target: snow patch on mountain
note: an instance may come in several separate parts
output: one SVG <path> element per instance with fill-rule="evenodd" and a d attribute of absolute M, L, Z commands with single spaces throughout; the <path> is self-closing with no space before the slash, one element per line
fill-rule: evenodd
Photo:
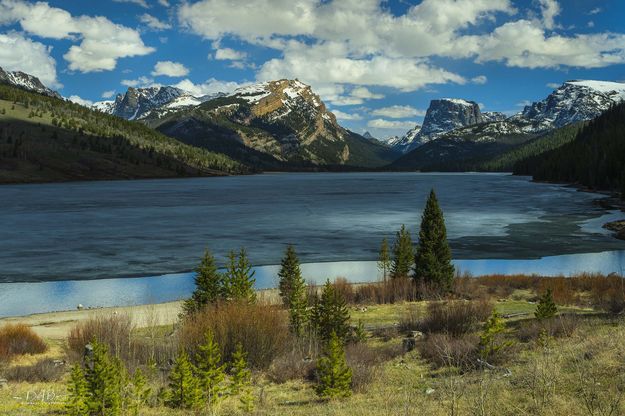
<path fill-rule="evenodd" d="M 0 83 L 3 83 L 15 86 L 34 92 L 56 98 L 62 98 L 59 93 L 47 87 L 36 77 L 26 73 L 19 71 L 12 72 L 3 70 L 0 66 Z"/>

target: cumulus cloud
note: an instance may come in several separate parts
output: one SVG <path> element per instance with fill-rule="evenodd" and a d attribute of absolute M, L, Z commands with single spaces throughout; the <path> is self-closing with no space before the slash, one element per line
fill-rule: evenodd
<path fill-rule="evenodd" d="M 237 51 L 233 49 L 229 48 L 220 48 L 216 50 L 214 57 L 217 60 L 234 60 L 232 61 L 244 60 L 247 56 L 246 52 Z"/>
<path fill-rule="evenodd" d="M 409 118 L 419 116 L 425 116 L 426 111 L 409 106 L 397 105 L 392 105 L 394 106 L 385 107 L 372 110 L 371 113 L 372 115 L 396 119 Z"/>
<path fill-rule="evenodd" d="M 153 16 L 147 13 L 142 14 L 144 15 L 139 16 L 139 20 L 150 28 L 157 31 L 171 29 L 172 25 L 168 23 L 164 22 Z"/>
<path fill-rule="evenodd" d="M 180 63 L 169 61 L 160 61 L 156 63 L 151 75 L 154 76 L 183 77 L 189 74 L 189 69 Z"/>
<path fill-rule="evenodd" d="M 211 78 L 203 83 L 197 84 L 188 79 L 183 80 L 173 85 L 173 86 L 189 92 L 190 93 L 195 96 L 211 95 L 219 93 L 228 93 L 234 91 L 235 89 L 250 84 L 248 83 L 243 83 L 243 84 L 231 81 L 223 81 Z"/>
<path fill-rule="evenodd" d="M 121 84 L 128 87 L 139 88 L 143 88 L 156 86 L 160 86 L 161 85 L 156 83 L 155 84 L 154 79 L 144 76 L 142 76 L 138 78 L 133 80 L 126 79 L 121 81 Z"/>
<path fill-rule="evenodd" d="M 158 2 L 161 6 L 166 7 L 170 7 L 169 1 L 167 0 L 158 0 Z"/>
<path fill-rule="evenodd" d="M 557 0 L 540 0 L 540 4 L 543 18 L 543 23 L 546 29 L 552 29 L 556 26 L 555 23 L 555 17 L 559 15 L 561 11 L 560 6 Z"/>
<path fill-rule="evenodd" d="M 93 101 L 92 101 L 85 99 L 84 99 L 77 95 L 71 95 L 69 98 L 69 100 L 75 103 L 86 107 L 90 107 L 93 105 Z"/>
<path fill-rule="evenodd" d="M 114 90 L 110 90 L 108 91 L 104 91 L 101 95 L 101 97 L 105 99 L 109 99 L 113 97 L 115 95 L 115 91 Z"/>
<path fill-rule="evenodd" d="M 343 112 L 339 110 L 332 110 L 332 112 L 336 117 L 338 120 L 349 121 L 353 121 L 362 120 L 363 117 L 360 114 L 356 113 L 349 113 Z"/>
<path fill-rule="evenodd" d="M 22 71 L 37 77 L 47 86 L 53 88 L 60 88 L 62 86 L 57 79 L 56 62 L 50 55 L 51 48 L 40 43 L 25 37 L 21 34 L 13 32 L 5 34 L 0 34 L 0 67 L 9 71 Z"/>
<path fill-rule="evenodd" d="M 51 7 L 46 3 L 40 2 L 32 4 L 19 0 L 0 0 L 0 23 L 5 24 L 19 22 L 23 30 L 34 35 L 46 38 L 59 39 L 68 39 L 72 41 L 80 41 L 79 45 L 72 45 L 64 57 L 69 63 L 69 69 L 84 72 L 94 72 L 114 69 L 119 58 L 145 55 L 152 53 L 155 49 L 144 44 L 139 34 L 136 30 L 114 23 L 104 17 L 79 16 L 75 17 L 63 9 Z"/>
<path fill-rule="evenodd" d="M 372 128 L 392 130 L 400 130 L 398 129 L 407 130 L 413 128 L 417 123 L 413 121 L 401 121 L 395 120 L 377 119 L 373 119 L 368 121 L 367 126 Z"/>
<path fill-rule="evenodd" d="M 477 76 L 471 79 L 471 82 L 475 84 L 482 85 L 487 83 L 487 77 L 483 75 L 479 75 L 481 76 Z"/>

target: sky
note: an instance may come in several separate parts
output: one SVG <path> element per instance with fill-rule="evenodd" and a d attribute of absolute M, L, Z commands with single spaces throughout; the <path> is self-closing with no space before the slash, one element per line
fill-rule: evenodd
<path fill-rule="evenodd" d="M 294 77 L 312 86 L 343 125 L 359 133 L 368 131 L 378 138 L 401 135 L 422 121 L 431 99 L 450 97 L 477 101 L 483 110 L 514 114 L 533 101 L 541 100 L 563 82 L 573 79 L 593 79 L 625 82 L 625 1 L 617 0 L 281 0 L 51 0 L 47 2 L 0 0 L 0 66 L 7 70 L 21 70 L 34 75 L 66 97 L 85 104 L 111 99 L 131 86 L 174 85 L 198 95 L 231 91 L 248 83 Z"/>

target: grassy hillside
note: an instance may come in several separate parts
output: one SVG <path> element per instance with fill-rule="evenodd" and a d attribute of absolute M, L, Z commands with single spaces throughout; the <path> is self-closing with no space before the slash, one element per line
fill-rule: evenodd
<path fill-rule="evenodd" d="M 625 368 L 621 346 L 625 340 L 625 326 L 621 314 L 623 306 L 622 278 L 581 275 L 576 277 L 494 276 L 460 278 L 456 282 L 454 295 L 462 300 L 402 302 L 379 304 L 367 296 L 376 287 L 371 285 L 340 285 L 340 291 L 350 303 L 351 323 L 364 325 L 364 338 L 345 346 L 347 361 L 353 372 L 351 397 L 326 401 L 315 395 L 315 364 L 320 352 L 314 343 L 299 343 L 287 338 L 284 311 L 270 305 L 240 306 L 243 310 L 256 309 L 275 321 L 268 322 L 241 314 L 237 317 L 219 316 L 229 322 L 238 321 L 261 337 L 249 340 L 251 358 L 260 351 L 269 351 L 273 357 L 267 365 L 254 367 L 251 394 L 257 415 L 520 415 L 622 415 L 625 411 Z M 62 414 L 69 376 L 69 363 L 81 363 L 82 344 L 76 340 L 89 339 L 90 333 L 99 333 L 103 342 L 118 343 L 119 357 L 132 369 L 142 367 L 152 391 L 138 414 L 156 416 L 206 414 L 228 415 L 243 414 L 238 396 L 227 397 L 213 409 L 184 410 L 168 408 L 163 402 L 163 394 L 168 388 L 169 359 L 190 340 L 189 335 L 198 335 L 189 322 L 176 322 L 177 311 L 169 310 L 171 320 L 164 322 L 161 310 L 143 307 L 147 314 L 134 320 L 122 313 L 83 311 L 84 315 L 65 336 L 46 339 L 48 351 L 0 358 L 0 376 L 7 379 L 6 387 L 0 390 L 0 413 L 4 415 L 28 415 Z M 537 299 L 550 288 L 559 311 L 555 317 L 536 319 Z M 499 313 L 502 326 L 488 333 L 485 322 L 493 309 Z M 67 360 L 68 364 L 55 367 L 53 359 Z M 21 330 L 12 337 L 27 336 L 27 330 Z M 233 335 L 246 339 L 247 331 Z"/>
<path fill-rule="evenodd" d="M 246 167 L 224 155 L 188 146 L 141 125 L 93 111 L 73 103 L 28 92 L 10 86 L 0 85 L 0 183 L 18 183 L 75 180 L 118 179 L 219 175 L 249 172 Z"/>

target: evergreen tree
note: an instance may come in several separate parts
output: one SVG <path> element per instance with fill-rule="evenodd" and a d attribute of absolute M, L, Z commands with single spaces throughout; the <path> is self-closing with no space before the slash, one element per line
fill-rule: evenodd
<path fill-rule="evenodd" d="M 86 362 L 85 379 L 87 384 L 88 396 L 88 405 L 90 414 L 101 415 L 117 415 L 121 414 L 123 405 L 123 393 L 125 386 L 125 369 L 119 359 L 110 356 L 106 346 L 94 340 L 91 342 L 92 348 L 92 357 Z"/>
<path fill-rule="evenodd" d="M 447 292 L 451 290 L 453 286 L 454 272 L 454 267 L 451 262 L 451 252 L 446 235 L 446 228 L 443 213 L 439 206 L 434 190 L 432 188 L 423 213 L 417 251 L 415 257 L 415 279 L 427 284 L 431 284 L 436 288 L 442 292 Z"/>
<path fill-rule="evenodd" d="M 233 251 L 229 252 L 227 270 L 225 276 L 225 289 L 228 300 L 255 302 L 256 296 L 254 289 L 255 280 L 253 277 L 255 273 L 250 264 L 245 249 L 241 248 L 238 255 Z"/>
<path fill-rule="evenodd" d="M 130 383 L 128 395 L 129 413 L 134 416 L 138 415 L 140 410 L 148 401 L 151 393 L 151 389 L 148 385 L 147 380 L 140 369 L 137 369 L 134 374 Z"/>
<path fill-rule="evenodd" d="M 505 348 L 509 347 L 512 343 L 508 342 L 501 342 L 499 337 L 504 333 L 506 328 L 504 320 L 500 316 L 494 308 L 491 315 L 484 325 L 483 331 L 480 337 L 480 354 L 483 359 L 486 360 L 495 355 Z"/>
<path fill-rule="evenodd" d="M 72 368 L 67 389 L 67 400 L 65 404 L 65 410 L 68 416 L 84 416 L 89 414 L 87 383 L 84 374 L 80 365 L 76 364 Z"/>
<path fill-rule="evenodd" d="M 383 281 L 386 282 L 387 278 L 388 271 L 390 270 L 392 263 L 387 239 L 384 238 L 381 245 L 377 263 L 378 269 L 382 272 L 383 276 Z"/>
<path fill-rule="evenodd" d="M 281 268 L 278 274 L 279 278 L 279 287 L 280 293 L 284 306 L 289 309 L 290 327 L 291 331 L 296 335 L 301 335 L 307 319 L 306 285 L 301 273 L 299 261 L 297 255 L 293 246 L 289 245 L 283 258 L 281 264 Z"/>
<path fill-rule="evenodd" d="M 201 394 L 196 377 L 194 375 L 194 368 L 188 357 L 187 353 L 183 350 L 176 359 L 174 365 L 169 375 L 169 391 L 167 396 L 166 404 L 173 408 L 195 409 L 199 407 L 201 403 Z"/>
<path fill-rule="evenodd" d="M 217 404 L 225 394 L 225 390 L 223 384 L 225 377 L 225 366 L 221 364 L 221 355 L 219 346 L 215 340 L 212 331 L 207 331 L 205 338 L 205 343 L 199 346 L 199 351 L 196 357 L 197 363 L 197 371 L 199 376 L 201 389 L 207 403 L 211 407 Z"/>
<path fill-rule="evenodd" d="M 342 343 L 337 334 L 333 332 L 330 337 L 323 356 L 319 361 L 317 367 L 317 375 L 318 383 L 315 389 L 318 395 L 325 399 L 347 397 L 351 395 L 352 371 L 347 364 Z"/>
<path fill-rule="evenodd" d="M 224 294 L 224 287 L 223 276 L 218 271 L 215 260 L 209 250 L 206 250 L 200 264 L 196 270 L 195 283 L 196 288 L 193 293 L 190 299 L 186 300 L 183 306 L 185 314 L 189 314 L 197 311 L 207 304 L 213 303 L 222 298 Z"/>
<path fill-rule="evenodd" d="M 234 395 L 239 395 L 240 404 L 241 409 L 246 412 L 252 412 L 254 404 L 254 399 L 251 388 L 251 373 L 246 360 L 247 355 L 244 351 L 240 343 L 236 347 L 235 351 L 232 356 L 230 393 Z"/>
<path fill-rule="evenodd" d="M 539 302 L 537 305 L 535 313 L 535 317 L 540 320 L 552 318 L 557 314 L 558 310 L 553 298 L 551 289 L 547 289 L 544 295 L 540 297 Z"/>
<path fill-rule="evenodd" d="M 411 237 L 404 224 L 402 225 L 400 230 L 396 233 L 396 239 L 393 246 L 393 259 L 391 267 L 391 278 L 407 278 L 414 262 L 414 254 Z"/>
<path fill-rule="evenodd" d="M 348 309 L 345 300 L 341 294 L 329 280 L 327 280 L 322 291 L 321 298 L 317 300 L 313 309 L 312 320 L 313 326 L 321 340 L 328 341 L 333 333 L 342 340 L 346 339 L 350 332 L 350 328 L 348 322 L 350 318 Z"/>

